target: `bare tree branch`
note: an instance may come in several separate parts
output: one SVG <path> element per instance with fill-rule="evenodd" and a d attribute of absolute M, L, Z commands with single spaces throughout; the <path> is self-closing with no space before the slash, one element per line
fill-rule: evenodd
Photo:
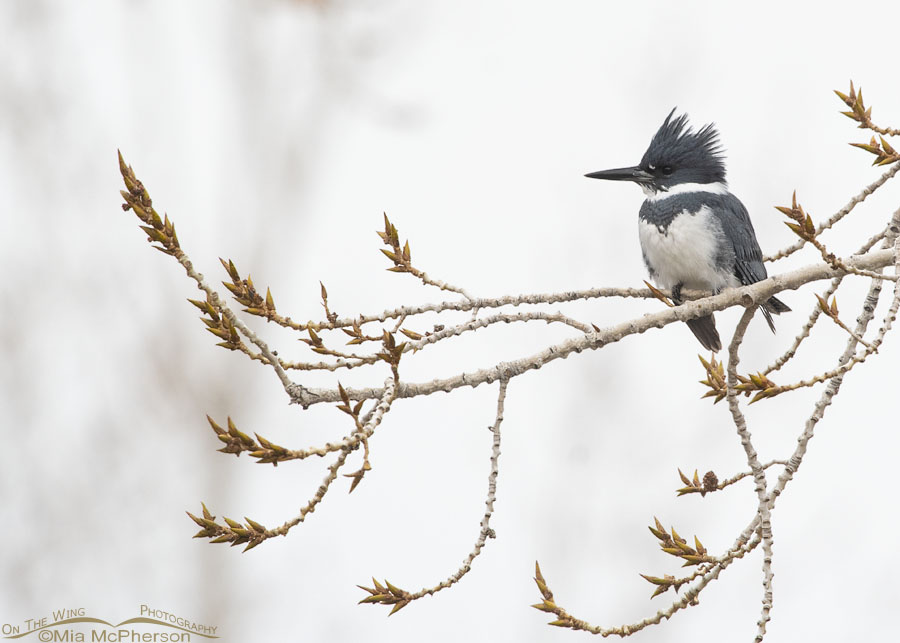
<path fill-rule="evenodd" d="M 534 355 L 503 363 L 494 367 L 482 369 L 452 377 L 420 383 L 400 383 L 397 397 L 404 398 L 422 396 L 441 391 L 447 392 L 460 387 L 473 387 L 498 380 L 503 376 L 512 378 L 530 370 L 539 368 L 552 361 L 586 350 L 595 350 L 634 334 L 640 334 L 654 328 L 662 328 L 671 323 L 699 317 L 737 305 L 753 306 L 784 290 L 792 290 L 815 281 L 832 278 L 842 273 L 825 263 L 811 265 L 758 282 L 749 286 L 729 289 L 718 294 L 653 313 L 553 345 Z M 307 389 L 296 385 L 289 390 L 291 402 L 306 407 L 319 403 L 337 401 L 336 389 Z M 892 264 L 892 250 L 881 250 L 843 259 L 849 266 L 866 269 L 880 268 Z M 378 398 L 383 389 L 355 389 L 348 388 L 347 392 L 353 400 Z M 412 343 L 410 348 L 414 350 L 418 344 Z"/>
<path fill-rule="evenodd" d="M 897 132 L 876 126 L 852 84 L 849 95 L 839 94 L 860 126 L 882 134 L 881 141 L 854 145 L 876 156 L 877 165 L 896 164 L 818 227 L 793 197 L 791 205 L 778 207 L 800 240 L 765 260 L 786 258 L 810 242 L 819 252 L 822 261 L 772 276 L 749 286 L 727 289 L 717 294 L 685 292 L 685 303 L 673 306 L 667 294 L 655 288 L 604 288 L 556 293 L 475 298 L 464 288 L 433 277 L 413 264 L 409 241 L 401 244 L 398 230 L 385 214 L 382 252 L 391 262 L 390 272 L 410 273 L 425 286 L 460 295 L 462 299 L 404 306 L 381 312 L 340 318 L 330 308 L 326 288 L 320 281 L 323 321 L 300 323 L 279 313 L 270 289 L 257 289 L 250 277 L 243 278 L 231 260 L 221 262 L 230 280 L 222 282 L 245 314 L 261 317 L 283 329 L 301 333 L 299 347 L 317 357 L 286 360 L 254 331 L 194 267 L 178 239 L 173 221 L 157 213 L 147 190 L 119 155 L 119 166 L 126 187 L 124 208 L 134 212 L 153 247 L 175 258 L 206 298 L 189 302 L 201 311 L 203 324 L 220 342 L 216 345 L 271 367 L 292 403 L 305 408 L 325 402 L 351 418 L 352 428 L 338 439 L 300 449 L 282 447 L 256 433 L 254 438 L 240 430 L 229 417 L 226 429 L 207 417 L 224 453 L 248 456 L 268 465 L 335 455 L 322 482 L 297 515 L 272 530 L 251 519 L 218 521 L 203 503 L 201 515 L 187 514 L 201 529 L 195 537 L 252 548 L 273 537 L 285 535 L 318 507 L 354 451 L 361 452 L 362 466 L 348 476 L 351 493 L 370 470 L 370 439 L 398 400 L 498 382 L 485 509 L 475 543 L 458 570 L 437 584 L 412 593 L 376 579 L 361 602 L 392 606 L 392 614 L 416 600 L 451 587 L 466 575 L 494 532 L 490 525 L 495 503 L 504 408 L 510 380 L 576 353 L 597 350 L 635 335 L 737 306 L 745 308 L 729 343 L 727 365 L 700 357 L 706 372 L 706 397 L 726 401 L 750 470 L 720 482 L 712 471 L 692 479 L 679 471 L 684 487 L 676 491 L 679 496 L 723 490 L 746 477 L 753 477 L 757 501 L 753 517 L 726 551 L 713 557 L 695 534 L 693 545 L 657 520 L 649 527 L 662 552 L 695 569 L 686 576 L 640 574 L 654 586 L 653 598 L 674 589 L 676 597 L 668 608 L 630 624 L 604 628 L 575 617 L 559 605 L 537 565 L 534 578 L 543 600 L 532 607 L 555 616 L 552 625 L 608 636 L 628 636 L 698 603 L 698 596 L 734 562 L 762 544 L 762 600 L 755 641 L 763 641 L 773 609 L 774 546 L 772 520 L 776 502 L 801 466 L 817 426 L 851 370 L 875 354 L 892 328 L 900 307 L 900 209 L 851 256 L 835 257 L 820 238 L 900 171 L 900 155 L 884 138 Z M 494 326 L 535 321 L 563 326 L 575 335 L 514 359 L 424 382 L 402 381 L 400 365 L 438 344 Z M 778 293 L 826 280 L 831 280 L 788 349 L 761 372 L 740 374 L 740 350 L 755 310 Z M 748 404 L 819 383 L 825 387 L 805 422 L 790 457 L 762 462 L 739 397 L 754 395 Z M 823 313 L 848 334 L 847 344 L 832 366 L 794 382 L 778 385 L 768 378 L 796 356 Z M 601 328 L 569 313 L 533 308 L 601 298 L 641 298 L 654 307 L 651 312 Z M 335 380 L 334 387 L 312 388 L 288 376 L 313 371 L 334 372 L 359 368 L 377 375 L 382 384 L 348 389 Z M 836 291 L 853 279 L 867 279 L 870 286 L 853 329 L 840 318 Z M 893 283 L 892 297 L 880 327 L 866 336 L 886 283 Z M 771 487 L 765 471 L 776 463 L 784 468 Z M 472 313 L 460 323 L 460 313 Z"/>

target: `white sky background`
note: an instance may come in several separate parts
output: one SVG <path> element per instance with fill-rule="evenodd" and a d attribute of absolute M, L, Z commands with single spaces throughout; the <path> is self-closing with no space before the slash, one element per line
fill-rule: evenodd
<path fill-rule="evenodd" d="M 728 476 L 747 468 L 726 408 L 700 399 L 698 346 L 685 327 L 673 326 L 552 364 L 509 385 L 493 539 L 460 584 L 386 619 L 387 608 L 354 605 L 372 574 L 413 591 L 449 576 L 473 546 L 483 509 L 496 385 L 398 403 L 372 441 L 374 468 L 351 497 L 340 479 L 307 524 L 246 554 L 189 538 L 196 529 L 183 513 L 206 503 L 214 513 L 276 525 L 294 516 L 324 476 L 325 461 L 290 463 L 274 469 L 220 454 L 204 413 L 297 449 L 346 432 L 346 420 L 331 409 L 292 409 L 271 372 L 215 347 L 185 298 L 198 296 L 175 262 L 148 248 L 132 214 L 121 213 L 115 150 L 121 148 L 202 273 L 222 279 L 216 256 L 225 256 L 272 290 L 281 311 L 299 319 L 319 318 L 318 280 L 325 281 L 333 309 L 344 315 L 441 298 L 406 275 L 387 274 L 374 232 L 386 210 L 424 270 L 481 296 L 641 284 L 645 277 L 635 229 L 642 194 L 632 186 L 585 180 L 584 172 L 636 163 L 665 115 L 676 104 L 699 125 L 714 119 L 722 132 L 732 188 L 748 207 L 766 252 L 793 241 L 773 205 L 787 203 L 794 188 L 813 218 L 824 219 L 880 174 L 849 141 L 864 141 L 830 90 L 861 82 L 877 122 L 897 127 L 900 111 L 889 29 L 900 17 L 895 1 L 831 9 L 826 3 L 756 3 L 750 13 L 721 3 L 347 2 L 95 2 L 7 1 L 0 5 L 0 432 L 0 511 L 5 541 L 0 563 L 0 622 L 17 623 L 68 606 L 114 622 L 133 616 L 142 603 L 218 627 L 223 640 L 573 641 L 586 635 L 547 627 L 531 577 L 538 558 L 560 604 L 580 618 L 610 626 L 639 620 L 669 605 L 638 574 L 681 573 L 645 528 L 654 516 L 721 553 L 751 518 L 757 500 L 749 481 L 714 496 L 676 499 L 677 467 Z M 896 541 L 897 338 L 892 336 L 874 360 L 849 376 L 774 514 L 775 607 L 767 641 L 890 639 L 900 598 Z M 694 607 L 634 640 L 750 640 L 761 598 L 761 552 L 729 567 Z M 540 325 L 492 330 L 404 365 L 404 377 L 415 382 L 530 354 L 569 333 Z M 820 388 L 755 405 L 747 412 L 763 460 L 789 455 Z M 783 293 L 796 312 L 780 317 L 775 337 L 755 318 L 745 345 L 744 370 L 762 368 L 788 346 L 821 288 Z M 831 241 L 841 255 L 859 246 L 897 208 L 900 188 L 891 183 L 867 202 Z M 575 307 L 572 314 L 601 325 L 656 309 L 656 303 L 609 301 Z M 843 335 L 831 330 L 790 377 L 809 376 L 844 348 Z M 303 355 L 294 337 L 263 328 L 282 355 Z M 344 384 L 379 383 L 378 375 L 341 375 Z M 806 250 L 769 272 L 815 261 Z M 732 311 L 718 316 L 724 338 L 738 318 Z M 851 323 L 857 302 L 847 294 L 838 302 Z"/>

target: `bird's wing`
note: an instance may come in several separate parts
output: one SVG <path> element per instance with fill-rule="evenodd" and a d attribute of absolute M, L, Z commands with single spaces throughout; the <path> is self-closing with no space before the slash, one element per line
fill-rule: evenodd
<path fill-rule="evenodd" d="M 722 208 L 717 211 L 722 220 L 722 226 L 726 237 L 733 246 L 735 258 L 734 272 L 742 284 L 747 285 L 763 280 L 768 276 L 762 260 L 762 254 L 748 213 L 745 207 L 738 198 L 730 194 L 722 195 Z"/>

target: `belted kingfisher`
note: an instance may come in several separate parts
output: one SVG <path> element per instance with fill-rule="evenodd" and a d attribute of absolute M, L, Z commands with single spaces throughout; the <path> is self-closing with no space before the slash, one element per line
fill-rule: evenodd
<path fill-rule="evenodd" d="M 590 173 L 585 177 L 602 179 L 634 181 L 647 195 L 639 213 L 639 237 L 645 263 L 651 277 L 659 287 L 670 290 L 673 302 L 682 304 L 682 288 L 718 293 L 724 288 L 752 284 L 767 277 L 762 255 L 748 212 L 740 200 L 728 191 L 725 179 L 726 172 L 718 132 L 712 123 L 695 132 L 688 126 L 686 113 L 675 118 L 673 109 L 652 139 L 639 165 Z M 713 314 L 687 321 L 690 329 L 706 349 L 717 352 L 722 347 Z M 772 315 L 792 310 L 773 296 L 760 307 L 771 330 L 775 332 Z"/>

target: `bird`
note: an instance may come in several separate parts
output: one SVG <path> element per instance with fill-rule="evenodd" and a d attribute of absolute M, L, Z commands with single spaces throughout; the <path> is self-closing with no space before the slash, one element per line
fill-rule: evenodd
<path fill-rule="evenodd" d="M 640 186 L 646 197 L 639 211 L 639 238 L 645 264 L 650 276 L 659 287 L 670 291 L 673 303 L 682 304 L 682 289 L 700 290 L 716 294 L 726 288 L 752 284 L 768 277 L 760 247 L 746 207 L 727 187 L 724 153 L 716 126 L 712 122 L 695 131 L 689 123 L 687 113 L 675 116 L 677 108 L 673 108 L 652 139 L 639 164 L 635 166 L 586 173 L 588 178 L 633 182 Z M 705 349 L 715 352 L 722 348 L 714 317 L 710 314 L 687 321 L 687 325 Z M 759 305 L 770 329 L 775 332 L 772 316 L 792 310 L 775 296 Z"/>

